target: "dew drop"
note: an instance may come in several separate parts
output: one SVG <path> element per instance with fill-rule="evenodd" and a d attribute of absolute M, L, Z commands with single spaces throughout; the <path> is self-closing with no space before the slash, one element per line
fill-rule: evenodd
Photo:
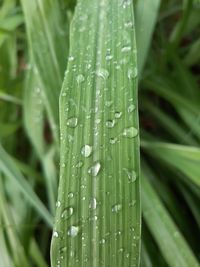
<path fill-rule="evenodd" d="M 135 110 L 135 106 L 136 105 L 132 104 L 128 107 L 128 113 L 130 113 L 134 111 Z"/>
<path fill-rule="evenodd" d="M 106 60 L 108 61 L 112 59 L 114 57 L 111 55 L 106 55 Z"/>
<path fill-rule="evenodd" d="M 61 206 L 61 202 L 59 201 L 56 202 L 56 207 L 60 207 Z"/>
<path fill-rule="evenodd" d="M 112 206 L 112 212 L 117 213 L 122 209 L 122 205 L 120 204 L 116 204 Z"/>
<path fill-rule="evenodd" d="M 116 119 L 118 119 L 122 116 L 122 112 L 115 112 L 115 115 L 114 115 Z"/>
<path fill-rule="evenodd" d="M 59 236 L 57 231 L 54 231 L 53 233 L 53 237 L 57 237 L 56 238 Z"/>
<path fill-rule="evenodd" d="M 117 138 L 110 138 L 110 144 L 115 144 L 117 142 Z"/>
<path fill-rule="evenodd" d="M 97 206 L 97 203 L 96 198 L 92 198 L 90 201 L 89 208 L 95 210 Z"/>
<path fill-rule="evenodd" d="M 131 50 L 131 46 L 124 46 L 123 48 L 122 46 L 121 52 L 126 53 L 126 52 L 130 52 Z"/>
<path fill-rule="evenodd" d="M 109 128 L 113 128 L 115 124 L 115 120 L 109 120 L 107 121 L 106 122 L 106 127 Z"/>
<path fill-rule="evenodd" d="M 91 155 L 92 151 L 92 146 L 88 145 L 84 145 L 81 150 L 81 154 L 85 157 L 89 157 Z"/>
<path fill-rule="evenodd" d="M 82 84 L 80 83 L 84 82 L 85 78 L 82 74 L 78 74 L 80 75 L 77 75 L 76 80 L 78 84 Z"/>
<path fill-rule="evenodd" d="M 105 101 L 105 106 L 108 107 L 112 107 L 110 106 L 114 103 L 111 101 Z"/>
<path fill-rule="evenodd" d="M 129 80 L 137 77 L 138 71 L 137 73 L 137 68 L 136 67 L 132 69 L 128 69 L 128 71 L 127 75 Z"/>
<path fill-rule="evenodd" d="M 68 59 L 68 61 L 74 61 L 74 57 L 73 56 L 69 56 Z"/>
<path fill-rule="evenodd" d="M 88 169 L 88 173 L 92 176 L 95 176 L 93 177 L 97 176 L 100 170 L 101 166 L 99 162 L 95 162 L 93 166 L 92 166 Z"/>
<path fill-rule="evenodd" d="M 132 28 L 133 26 L 133 22 L 131 21 L 127 22 L 124 23 L 125 28 Z"/>
<path fill-rule="evenodd" d="M 77 226 L 70 226 L 68 229 L 67 234 L 72 237 L 73 237 L 77 236 L 79 231 L 79 227 Z"/>
<path fill-rule="evenodd" d="M 129 182 L 135 182 L 137 177 L 137 175 L 135 171 L 133 170 L 129 170 L 125 168 L 124 169 L 124 170 L 126 173 L 128 177 Z"/>
<path fill-rule="evenodd" d="M 109 77 L 109 73 L 106 69 L 100 68 L 100 69 L 96 71 L 96 75 L 101 78 L 105 80 Z"/>
<path fill-rule="evenodd" d="M 123 132 L 123 136 L 129 138 L 133 138 L 137 136 L 138 134 L 138 130 L 137 129 L 133 127 L 128 127 L 130 128 L 125 128 Z"/>
<path fill-rule="evenodd" d="M 61 215 L 61 218 L 64 219 L 68 219 L 73 215 L 73 211 L 74 211 L 72 207 L 68 207 L 64 209 Z"/>
<path fill-rule="evenodd" d="M 76 117 L 72 117 L 68 119 L 67 122 L 67 126 L 71 128 L 75 128 L 76 127 L 78 123 L 78 119 Z"/>
<path fill-rule="evenodd" d="M 73 198 L 74 197 L 74 193 L 73 192 L 69 192 L 68 194 L 68 198 Z"/>
<path fill-rule="evenodd" d="M 76 165 L 77 168 L 81 168 L 83 166 L 83 162 L 81 161 L 79 161 Z"/>

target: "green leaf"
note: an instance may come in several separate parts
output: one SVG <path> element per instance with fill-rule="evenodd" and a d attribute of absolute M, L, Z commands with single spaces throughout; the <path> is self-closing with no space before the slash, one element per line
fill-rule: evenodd
<path fill-rule="evenodd" d="M 137 103 L 137 75 L 136 52 L 133 9 L 132 1 L 80 0 L 76 8 L 70 35 L 71 46 L 68 66 L 60 99 L 61 145 L 60 181 L 56 216 L 51 247 L 51 261 L 53 267 L 57 266 L 58 262 L 64 266 L 80 266 L 81 262 L 87 266 L 138 266 L 139 262 L 140 232 L 140 203 L 139 180 L 139 149 Z"/>
<path fill-rule="evenodd" d="M 146 223 L 157 243 L 161 252 L 163 255 L 169 266 L 174 267 L 174 266 L 181 267 L 188 267 L 192 266 L 197 267 L 199 266 L 198 262 L 183 236 L 174 222 L 167 210 L 162 203 L 153 187 L 151 185 L 148 179 L 148 171 L 147 173 L 144 167 L 142 170 L 142 201 L 143 215 Z"/>
<path fill-rule="evenodd" d="M 30 185 L 23 176 L 18 169 L 12 159 L 3 148 L 0 144 L 0 169 L 4 174 L 7 177 L 12 180 L 14 186 L 18 187 L 19 189 L 23 194 L 26 198 L 26 199 L 34 208 L 42 218 L 46 221 L 49 226 L 52 226 L 52 217 L 49 212 L 36 194 L 33 190 Z"/>

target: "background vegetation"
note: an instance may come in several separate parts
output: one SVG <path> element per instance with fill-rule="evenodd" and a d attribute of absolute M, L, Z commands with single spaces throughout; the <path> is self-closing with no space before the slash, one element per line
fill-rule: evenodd
<path fill-rule="evenodd" d="M 199 210 L 200 202 L 200 102 L 199 77 L 200 41 L 200 4 L 198 0 L 171 1 L 147 1 L 139 0 L 134 3 L 136 36 L 138 55 L 139 100 L 142 174 L 141 180 L 142 213 L 143 217 L 142 238 L 141 267 L 159 266 L 184 267 L 199 266 L 200 214 Z M 69 38 L 69 25 L 74 13 L 75 1 L 63 0 L 58 1 L 48 0 L 44 1 L 20 0 L 0 0 L 0 225 L 0 266 L 49 266 L 49 253 L 57 191 L 59 168 L 59 134 L 58 99 L 68 60 Z"/>

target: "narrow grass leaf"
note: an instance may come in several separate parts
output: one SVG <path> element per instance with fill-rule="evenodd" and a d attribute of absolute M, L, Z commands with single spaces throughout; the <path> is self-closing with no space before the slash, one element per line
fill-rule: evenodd
<path fill-rule="evenodd" d="M 61 145 L 60 181 L 58 197 L 56 217 L 51 247 L 51 259 L 52 267 L 56 267 L 58 263 L 63 266 L 80 266 L 81 262 L 84 266 L 138 266 L 139 262 L 140 232 L 140 205 L 139 182 L 139 149 L 137 103 L 137 79 L 136 46 L 135 41 L 133 7 L 132 1 L 80 0 L 77 5 L 72 23 L 70 40 L 71 44 L 68 66 L 60 99 Z"/>
<path fill-rule="evenodd" d="M 189 266 L 199 267 L 198 262 L 183 236 L 174 222 L 167 210 L 162 203 L 158 196 L 156 192 L 153 188 L 148 180 L 148 172 L 147 174 L 144 168 L 142 170 L 142 201 L 143 215 L 146 223 L 157 243 L 161 252 L 163 255 L 169 266 L 174 267 L 174 266 L 181 267 L 191 267 Z"/>

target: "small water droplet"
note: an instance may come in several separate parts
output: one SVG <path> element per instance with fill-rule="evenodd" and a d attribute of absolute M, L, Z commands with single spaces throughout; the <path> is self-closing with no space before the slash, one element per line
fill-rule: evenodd
<path fill-rule="evenodd" d="M 120 204 L 116 204 L 112 206 L 112 212 L 117 213 L 122 209 L 122 205 Z"/>
<path fill-rule="evenodd" d="M 74 61 L 75 58 L 73 56 L 69 56 L 68 59 L 68 61 Z"/>
<path fill-rule="evenodd" d="M 88 173 L 92 176 L 97 176 L 100 170 L 101 166 L 99 162 L 95 162 L 93 166 L 92 166 L 88 169 Z"/>
<path fill-rule="evenodd" d="M 108 61 L 112 59 L 114 57 L 111 55 L 106 55 L 106 60 Z"/>
<path fill-rule="evenodd" d="M 129 80 L 137 77 L 138 71 L 137 73 L 137 68 L 136 67 L 132 69 L 128 69 L 128 71 L 127 75 Z"/>
<path fill-rule="evenodd" d="M 113 128 L 115 124 L 115 120 L 109 120 L 107 121 L 106 122 L 106 127 L 111 128 Z"/>
<path fill-rule="evenodd" d="M 122 116 L 122 112 L 115 112 L 115 118 L 118 119 Z"/>
<path fill-rule="evenodd" d="M 126 173 L 128 177 L 129 182 L 135 182 L 137 177 L 137 175 L 135 171 L 133 170 L 129 170 L 125 168 L 124 169 L 124 170 Z"/>
<path fill-rule="evenodd" d="M 96 210 L 97 203 L 96 198 L 92 198 L 90 201 L 89 208 L 94 210 L 95 208 Z"/>
<path fill-rule="evenodd" d="M 91 155 L 92 151 L 92 146 L 88 145 L 84 145 L 81 150 L 81 154 L 85 157 L 89 157 Z"/>
<path fill-rule="evenodd" d="M 68 198 L 73 198 L 74 196 L 73 192 L 69 192 L 68 194 Z"/>
<path fill-rule="evenodd" d="M 101 244 L 105 244 L 106 240 L 104 239 L 102 239 L 98 242 Z"/>
<path fill-rule="evenodd" d="M 73 215 L 73 211 L 74 211 L 72 207 L 68 207 L 64 209 L 61 215 L 62 220 L 63 219 L 67 219 L 69 218 Z"/>
<path fill-rule="evenodd" d="M 82 74 L 78 74 L 80 75 L 77 75 L 76 80 L 78 84 L 82 84 L 80 83 L 84 82 L 85 78 Z"/>
<path fill-rule="evenodd" d="M 123 48 L 122 46 L 121 52 L 125 53 L 131 51 L 131 46 L 124 46 Z"/>
<path fill-rule="evenodd" d="M 131 5 L 132 1 L 133 0 L 123 0 L 122 3 L 123 8 L 125 8 Z"/>
<path fill-rule="evenodd" d="M 124 23 L 125 28 L 132 28 L 133 26 L 133 22 L 131 21 L 127 22 Z"/>
<path fill-rule="evenodd" d="M 105 106 L 108 107 L 112 107 L 110 106 L 114 103 L 111 101 L 105 101 Z"/>
<path fill-rule="evenodd" d="M 77 226 L 70 226 L 68 229 L 67 234 L 72 237 L 73 237 L 77 236 L 79 231 L 79 227 Z"/>
<path fill-rule="evenodd" d="M 123 136 L 129 138 L 133 138 L 137 136 L 138 134 L 138 130 L 134 127 L 127 127 L 129 128 L 125 128 L 123 132 Z"/>
<path fill-rule="evenodd" d="M 56 207 L 60 207 L 61 206 L 61 202 L 59 201 L 56 202 Z"/>
<path fill-rule="evenodd" d="M 105 80 L 109 77 L 109 72 L 105 69 L 101 68 L 97 70 L 96 73 L 97 76 Z"/>
<path fill-rule="evenodd" d="M 54 231 L 53 233 L 53 237 L 57 237 L 56 238 L 59 236 L 57 231 Z"/>
<path fill-rule="evenodd" d="M 73 128 L 75 128 L 76 127 L 78 123 L 78 119 L 76 117 L 72 117 L 68 119 L 67 122 L 67 126 Z"/>
<path fill-rule="evenodd" d="M 83 166 L 83 162 L 81 161 L 79 161 L 76 165 L 77 168 L 81 168 Z"/>
<path fill-rule="evenodd" d="M 110 144 L 115 144 L 117 142 L 117 138 L 110 138 Z"/>
<path fill-rule="evenodd" d="M 132 104 L 128 107 L 128 113 L 130 113 L 134 111 L 136 107 L 134 106 L 136 105 Z"/>

